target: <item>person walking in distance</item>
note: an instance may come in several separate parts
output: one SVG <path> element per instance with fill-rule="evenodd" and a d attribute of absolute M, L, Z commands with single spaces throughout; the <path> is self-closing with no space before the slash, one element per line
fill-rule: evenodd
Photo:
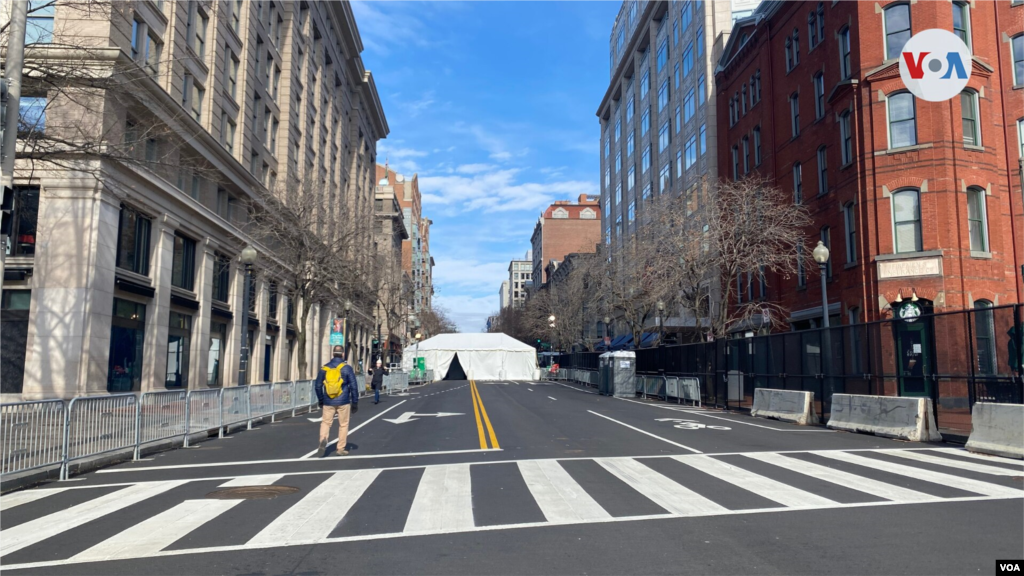
<path fill-rule="evenodd" d="M 331 361 L 321 367 L 317 377 L 315 388 L 322 413 L 319 441 L 318 457 L 324 457 L 335 415 L 339 423 L 339 438 L 335 455 L 340 456 L 348 455 L 347 442 L 350 414 L 357 412 L 359 395 L 355 374 L 351 366 L 345 363 L 343 346 L 334 346 Z"/>
<path fill-rule="evenodd" d="M 380 393 L 383 383 L 383 377 L 389 374 L 388 370 L 382 366 L 382 361 L 378 359 L 374 368 L 369 371 L 372 377 L 371 382 L 371 386 L 374 392 L 374 404 L 379 404 Z"/>

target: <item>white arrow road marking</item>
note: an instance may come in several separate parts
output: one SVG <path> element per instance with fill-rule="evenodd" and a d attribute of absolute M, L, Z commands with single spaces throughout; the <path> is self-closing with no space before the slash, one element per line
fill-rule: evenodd
<path fill-rule="evenodd" d="M 461 413 L 449 413 L 441 412 L 434 414 L 420 414 L 413 412 L 405 412 L 400 417 L 393 419 L 384 419 L 384 421 L 390 422 L 396 424 L 400 424 L 417 420 L 421 417 L 444 417 L 461 415 L 465 415 Z"/>
<path fill-rule="evenodd" d="M 322 417 L 318 418 L 309 418 L 307 419 L 311 422 L 317 423 L 315 422 L 322 422 Z"/>
<path fill-rule="evenodd" d="M 380 416 L 408 401 L 409 400 L 402 400 L 394 405 L 368 419 L 368 420 L 349 430 L 348 434 L 351 435 Z M 314 456 L 319 450 L 314 450 L 301 457 L 301 459 L 308 459 Z M 328 443 L 328 446 L 337 444 L 339 438 L 336 438 Z"/>

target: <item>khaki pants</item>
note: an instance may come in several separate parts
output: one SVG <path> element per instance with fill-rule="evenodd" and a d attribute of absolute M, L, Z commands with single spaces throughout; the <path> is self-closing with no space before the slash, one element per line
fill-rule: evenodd
<path fill-rule="evenodd" d="M 329 436 L 334 419 L 336 414 L 339 422 L 339 438 L 337 449 L 340 452 L 346 448 L 350 417 L 350 403 L 342 406 L 334 406 L 324 405 L 322 411 L 322 419 L 320 431 L 320 441 L 329 441 Z"/>

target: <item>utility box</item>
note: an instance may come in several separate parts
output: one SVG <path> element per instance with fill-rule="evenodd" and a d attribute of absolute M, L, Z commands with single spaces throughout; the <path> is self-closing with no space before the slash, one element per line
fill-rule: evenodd
<path fill-rule="evenodd" d="M 635 379 L 635 353 L 631 351 L 617 351 L 602 354 L 599 358 L 599 393 L 603 395 L 632 398 L 636 396 Z"/>

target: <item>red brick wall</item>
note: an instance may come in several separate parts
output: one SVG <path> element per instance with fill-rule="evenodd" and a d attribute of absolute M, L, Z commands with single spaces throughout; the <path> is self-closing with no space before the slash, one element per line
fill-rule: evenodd
<path fill-rule="evenodd" d="M 905 296 L 915 289 L 919 296 L 936 302 L 936 312 L 972 306 L 975 300 L 984 299 L 1000 304 L 1020 302 L 1023 224 L 1015 120 L 1024 113 L 1024 90 L 1013 88 L 1009 43 L 1002 40 L 1024 30 L 1024 6 L 977 1 L 971 11 L 972 45 L 976 60 L 968 86 L 979 93 L 982 150 L 973 150 L 962 143 L 960 98 L 934 104 L 915 98 L 918 146 L 901 151 L 889 151 L 886 95 L 904 89 L 896 62 L 883 62 L 882 14 L 868 2 L 825 2 L 825 40 L 809 51 L 807 18 L 816 3 L 788 2 L 754 29 L 750 40 L 724 71 L 717 73 L 720 177 L 732 178 L 731 147 L 740 145 L 742 178 L 742 139 L 760 125 L 762 136 L 762 163 L 752 171 L 765 176 L 792 196 L 794 162 L 803 166 L 803 198 L 815 221 L 806 231 L 808 253 L 817 242 L 821 226 L 830 226 L 833 279 L 828 286 L 829 302 L 840 302 L 844 321 L 849 308 L 860 307 L 863 321 L 888 316 L 880 309 L 879 294 L 891 303 L 901 289 Z M 878 279 L 876 256 L 893 254 L 891 193 L 902 187 L 920 187 L 923 251 L 942 251 L 942 276 Z M 968 232 L 966 187 L 985 188 L 991 258 L 971 256 Z M 796 278 L 769 277 L 769 297 L 796 311 L 819 302 L 817 269 L 808 269 L 806 288 L 798 288 Z M 912 32 L 935 28 L 952 29 L 952 10 L 949 2 L 919 2 L 911 5 Z M 729 99 L 760 68 L 763 98 L 730 128 Z M 851 66 L 855 83 L 841 82 L 837 32 L 848 24 L 852 32 Z M 857 260 L 847 264 L 842 206 L 854 202 L 857 234 Z M 839 112 L 851 111 L 854 162 L 841 167 Z M 785 41 L 795 28 L 800 32 L 800 63 L 786 72 Z M 823 70 L 826 100 L 824 117 L 816 120 L 812 77 Z M 826 145 L 829 191 L 818 197 L 817 148 Z M 792 139 L 788 96 L 800 93 L 800 135 Z"/>

